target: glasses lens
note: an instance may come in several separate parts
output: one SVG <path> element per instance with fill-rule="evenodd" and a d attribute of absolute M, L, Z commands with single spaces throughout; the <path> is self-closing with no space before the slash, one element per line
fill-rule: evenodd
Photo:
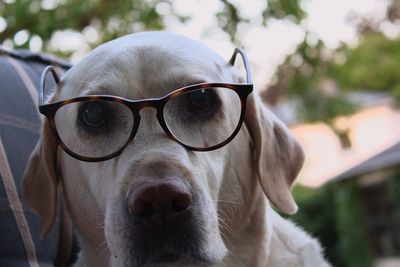
<path fill-rule="evenodd" d="M 117 151 L 125 145 L 129 138 L 133 127 L 133 115 L 129 108 L 121 103 L 109 101 L 86 101 L 82 102 L 77 102 L 68 104 L 59 108 L 55 115 L 55 126 L 60 137 L 65 146 L 73 152 L 81 156 L 94 158 L 107 156 Z"/>
<path fill-rule="evenodd" d="M 171 98 L 164 107 L 164 118 L 167 126 L 176 139 L 188 146 L 196 148 L 208 148 L 222 143 L 228 139 L 234 132 L 240 122 L 241 108 L 241 103 L 240 98 L 235 91 L 228 88 L 222 88 L 206 88 L 193 91 Z"/>

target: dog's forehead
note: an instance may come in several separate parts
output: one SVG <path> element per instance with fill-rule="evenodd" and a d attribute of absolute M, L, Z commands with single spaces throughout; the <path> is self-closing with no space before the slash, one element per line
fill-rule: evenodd
<path fill-rule="evenodd" d="M 159 97 L 183 86 L 201 82 L 232 82 L 232 78 L 227 77 L 231 67 L 229 63 L 208 47 L 196 41 L 178 35 L 162 32 L 153 32 L 129 35 L 107 43 L 95 49 L 80 63 L 71 69 L 64 80 L 65 85 L 69 87 L 68 93 L 73 93 L 67 97 L 88 94 L 112 94 L 134 99 Z"/>

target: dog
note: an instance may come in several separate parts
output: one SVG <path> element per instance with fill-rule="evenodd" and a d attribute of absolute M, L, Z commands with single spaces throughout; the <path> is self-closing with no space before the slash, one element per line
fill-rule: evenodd
<path fill-rule="evenodd" d="M 234 131 L 225 117 L 237 120 L 241 113 L 234 114 L 241 102 L 231 102 L 225 95 L 236 95 L 229 87 L 217 92 L 210 85 L 205 89 L 203 83 L 227 84 L 247 84 L 250 73 L 245 80 L 237 68 L 221 57 L 208 47 L 196 41 L 169 32 L 144 32 L 125 36 L 104 44 L 95 49 L 83 60 L 68 71 L 59 82 L 48 104 L 64 101 L 53 118 L 43 120 L 41 138 L 32 154 L 24 175 L 23 186 L 24 199 L 42 218 L 42 236 L 49 232 L 54 222 L 60 202 L 72 221 L 81 249 L 75 266 L 312 266 L 328 266 L 318 242 L 288 220 L 282 218 L 271 206 L 286 214 L 293 214 L 298 210 L 291 193 L 291 187 L 303 164 L 304 156 L 301 147 L 288 130 L 263 104 L 256 92 L 246 95 L 243 123 L 232 140 L 214 149 L 203 151 L 199 147 L 211 147 L 222 140 L 225 131 Z M 102 97 L 84 98 L 91 95 L 100 95 L 109 101 L 100 107 L 97 101 Z M 189 87 L 196 91 L 180 98 L 175 96 Z M 75 104 L 66 102 L 72 98 L 79 98 Z M 111 126 L 103 131 L 104 124 Z M 115 153 L 105 159 L 107 153 Z M 114 119 L 106 118 L 111 113 Z M 89 98 L 95 102 L 86 103 Z M 124 145 L 121 139 L 128 140 Z"/>

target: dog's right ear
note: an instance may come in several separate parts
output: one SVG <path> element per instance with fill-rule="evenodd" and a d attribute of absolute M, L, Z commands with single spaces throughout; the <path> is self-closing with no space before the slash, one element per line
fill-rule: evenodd
<path fill-rule="evenodd" d="M 51 229 L 55 221 L 57 208 L 57 189 L 60 179 L 57 175 L 57 143 L 52 132 L 48 121 L 45 119 L 42 125 L 41 136 L 35 148 L 32 153 L 23 177 L 23 194 L 25 201 L 41 216 L 41 238 L 43 238 Z"/>
<path fill-rule="evenodd" d="M 266 107 L 256 93 L 254 93 L 248 97 L 245 123 L 249 130 L 254 146 L 256 171 L 262 188 L 265 194 L 272 203 L 281 211 L 287 214 L 294 214 L 297 210 L 297 206 L 291 193 L 291 187 L 303 164 L 304 158 L 304 154 L 302 148 L 284 124 L 270 111 Z"/>

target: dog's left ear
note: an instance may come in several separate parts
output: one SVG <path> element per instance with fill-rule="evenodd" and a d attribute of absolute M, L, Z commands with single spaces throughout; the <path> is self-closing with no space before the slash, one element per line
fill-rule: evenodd
<path fill-rule="evenodd" d="M 41 137 L 32 153 L 23 177 L 23 196 L 26 201 L 40 216 L 42 221 L 41 226 L 41 237 L 43 238 L 51 229 L 55 221 L 57 208 L 57 192 L 60 179 L 56 172 L 57 160 L 57 143 L 53 135 L 48 121 L 45 119 L 42 126 Z"/>
<path fill-rule="evenodd" d="M 245 123 L 249 130 L 253 142 L 257 172 L 262 189 L 271 202 L 281 211 L 288 214 L 294 214 L 298 208 L 291 193 L 291 187 L 303 164 L 304 160 L 304 154 L 302 148 L 292 135 L 284 124 L 271 112 L 266 107 L 262 102 L 259 96 L 254 93 L 248 96 Z"/>

